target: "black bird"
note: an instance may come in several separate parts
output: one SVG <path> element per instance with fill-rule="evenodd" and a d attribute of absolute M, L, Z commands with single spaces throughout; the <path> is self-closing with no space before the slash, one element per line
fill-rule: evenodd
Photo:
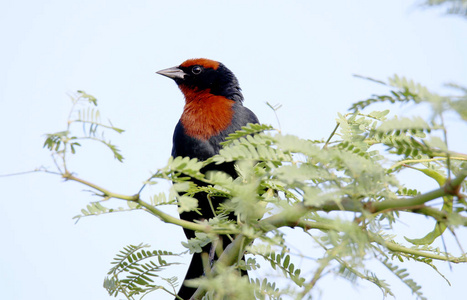
<path fill-rule="evenodd" d="M 230 134 L 238 130 L 249 123 L 259 123 L 258 119 L 254 113 L 243 105 L 243 96 L 237 78 L 223 63 L 207 59 L 188 59 L 179 66 L 162 70 L 157 73 L 173 79 L 185 96 L 185 104 L 183 112 L 174 132 L 172 153 L 172 157 L 183 156 L 205 160 L 218 153 L 221 148 L 220 144 Z M 194 196 L 198 201 L 198 205 L 201 215 L 193 211 L 180 213 L 181 218 L 189 221 L 212 218 L 214 215 L 205 193 L 198 193 Z M 197 278 L 204 274 L 201 253 L 195 253 L 188 269 L 185 280 Z M 220 165 L 209 165 L 202 170 L 203 173 L 212 170 L 223 171 L 233 177 L 237 177 L 233 163 L 225 163 Z M 177 295 L 183 299 L 189 299 L 197 289 L 183 285 Z M 195 236 L 193 231 L 184 229 L 187 239 Z M 227 237 L 222 240 L 224 248 L 231 242 Z M 214 199 L 214 206 L 225 199 Z M 203 248 L 203 252 L 209 252 L 209 245 Z M 198 180 L 197 185 L 203 185 Z"/>

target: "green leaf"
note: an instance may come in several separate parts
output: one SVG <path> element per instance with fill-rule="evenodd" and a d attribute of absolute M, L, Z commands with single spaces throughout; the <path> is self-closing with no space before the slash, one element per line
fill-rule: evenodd
<path fill-rule="evenodd" d="M 88 101 L 96 106 L 97 106 L 97 99 L 93 96 L 86 93 L 84 91 L 78 90 L 77 92 L 80 97 L 85 99 L 88 100 Z"/>
<path fill-rule="evenodd" d="M 124 247 L 124 250 L 120 251 L 113 260 L 113 266 L 108 273 L 109 276 L 104 279 L 104 288 L 106 288 L 110 295 L 115 297 L 121 293 L 125 295 L 137 295 L 147 293 L 161 288 L 161 286 L 154 284 L 156 279 L 169 284 L 171 288 L 175 288 L 177 284 L 176 279 L 160 277 L 159 273 L 163 268 L 178 264 L 177 262 L 168 263 L 161 257 L 177 257 L 180 255 L 170 252 L 157 250 L 151 251 L 145 251 L 143 248 L 149 247 L 149 245 L 138 244 L 137 246 L 131 245 Z M 157 262 L 150 259 L 157 258 Z"/>
<path fill-rule="evenodd" d="M 404 237 L 406 240 L 415 245 L 429 245 L 434 242 L 435 239 L 442 235 L 447 228 L 447 222 L 437 221 L 433 230 L 427 234 L 423 237 L 418 239 L 411 239 Z M 436 171 L 431 169 L 422 169 L 411 167 L 411 168 L 419 171 L 423 173 L 429 177 L 435 180 L 441 188 L 445 184 L 447 179 L 443 175 Z M 453 205 L 452 201 L 452 197 L 448 196 L 443 196 L 443 205 L 442 210 L 448 213 L 452 213 Z"/>
<path fill-rule="evenodd" d="M 179 198 L 178 196 L 178 201 L 179 205 L 178 210 L 179 213 L 191 211 L 196 210 L 198 207 L 198 200 L 195 198 L 187 196 L 180 196 Z"/>

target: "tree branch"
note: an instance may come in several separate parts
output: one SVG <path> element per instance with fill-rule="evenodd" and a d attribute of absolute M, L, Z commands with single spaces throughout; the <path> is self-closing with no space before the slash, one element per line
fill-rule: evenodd
<path fill-rule="evenodd" d="M 462 170 L 456 178 L 451 181 L 447 181 L 444 186 L 436 190 L 411 198 L 387 200 L 379 202 L 374 202 L 368 203 L 367 207 L 370 212 L 374 213 L 383 211 L 383 210 L 403 208 L 406 207 L 411 207 L 421 205 L 429 201 L 448 195 L 458 195 L 460 185 L 467 176 L 467 170 Z"/>
<path fill-rule="evenodd" d="M 120 199 L 123 200 L 136 202 L 139 198 L 138 194 L 131 196 L 122 194 L 114 193 L 95 184 L 80 178 L 79 178 L 68 172 L 66 172 L 62 174 L 62 176 L 65 180 L 70 180 L 75 181 L 92 188 L 100 192 L 101 192 L 103 197 Z"/>
<path fill-rule="evenodd" d="M 207 225 L 199 224 L 179 219 L 161 211 L 150 204 L 144 201 L 140 198 L 139 193 L 131 196 L 122 194 L 114 193 L 102 187 L 90 182 L 83 179 L 79 178 L 68 172 L 61 175 L 64 179 L 75 181 L 92 188 L 102 193 L 102 197 L 119 199 L 127 201 L 135 202 L 144 208 L 144 210 L 157 217 L 163 222 L 172 224 L 180 226 L 191 230 L 205 232 L 205 233 L 228 234 L 233 234 L 237 232 L 227 229 L 220 227 L 218 228 Z"/>
<path fill-rule="evenodd" d="M 467 262 L 467 256 L 455 257 L 443 255 L 432 253 L 425 251 L 406 247 L 393 242 L 386 241 L 382 239 L 377 237 L 377 235 L 367 231 L 369 235 L 370 242 L 374 242 L 386 248 L 391 251 L 396 252 L 404 253 L 416 256 L 419 256 L 448 262 L 457 263 Z M 317 228 L 314 226 L 318 223 L 316 222 L 301 220 L 299 226 L 305 229 L 312 228 Z M 326 224 L 327 230 L 340 231 L 337 227 L 331 224 Z"/>

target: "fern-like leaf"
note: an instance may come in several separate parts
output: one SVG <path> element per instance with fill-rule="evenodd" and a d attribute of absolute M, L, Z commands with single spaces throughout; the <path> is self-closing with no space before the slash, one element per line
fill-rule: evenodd
<path fill-rule="evenodd" d="M 301 287 L 305 281 L 304 277 L 300 277 L 301 271 L 300 269 L 296 268 L 294 264 L 290 262 L 290 255 L 283 253 L 277 253 L 268 248 L 268 252 L 257 252 L 257 254 L 261 256 L 268 261 L 273 269 L 279 268 L 283 273 L 287 277 L 291 279 L 297 286 Z"/>
<path fill-rule="evenodd" d="M 167 262 L 165 258 L 170 257 L 176 257 L 180 255 L 171 252 L 158 250 L 148 251 L 144 250 L 150 245 L 142 244 L 137 245 L 129 245 L 119 252 L 111 263 L 115 266 L 109 270 L 108 275 L 104 281 L 104 286 L 111 296 L 117 296 L 121 293 L 130 298 L 136 295 L 153 291 L 159 289 L 166 289 L 160 285 L 153 283 L 157 278 L 168 283 L 174 288 L 177 281 L 172 278 L 161 278 L 157 273 L 165 268 L 179 263 L 173 262 Z"/>
<path fill-rule="evenodd" d="M 406 269 L 401 269 L 396 265 L 392 264 L 389 260 L 390 259 L 386 259 L 381 261 L 381 263 L 385 266 L 396 276 L 406 285 L 411 289 L 412 293 L 416 295 L 418 299 L 424 300 L 428 300 L 423 295 L 421 291 L 421 286 L 419 286 L 416 282 L 409 278 L 408 279 L 409 274 Z"/>
<path fill-rule="evenodd" d="M 81 214 L 74 216 L 73 219 L 77 219 L 77 221 L 83 217 L 91 216 L 95 216 L 103 214 L 111 213 L 116 212 L 129 211 L 134 209 L 135 208 L 130 208 L 126 209 L 122 207 L 116 208 L 117 209 L 104 207 L 100 202 L 92 202 L 86 206 L 86 208 L 81 210 Z"/>
<path fill-rule="evenodd" d="M 246 136 L 260 133 L 266 131 L 273 130 L 273 127 L 269 125 L 263 124 L 254 124 L 250 123 L 245 126 L 242 127 L 242 129 L 235 132 L 231 134 L 227 137 L 225 142 L 221 143 L 221 145 L 225 146 L 230 144 L 230 141 L 241 138 Z"/>

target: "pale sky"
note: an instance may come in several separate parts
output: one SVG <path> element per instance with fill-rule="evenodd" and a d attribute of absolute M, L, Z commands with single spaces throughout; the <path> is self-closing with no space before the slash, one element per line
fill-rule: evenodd
<path fill-rule="evenodd" d="M 327 138 L 334 127 L 337 112 L 345 113 L 351 103 L 382 91 L 382 87 L 351 76 L 356 73 L 384 80 L 395 73 L 418 81 L 436 91 L 441 91 L 444 83 L 453 81 L 467 86 L 467 19 L 443 15 L 440 9 L 419 9 L 414 1 L 393 0 L 327 1 L 123 1 L 3 0 L 0 4 L 0 125 L 2 129 L 2 146 L 0 150 L 0 174 L 28 171 L 40 166 L 54 167 L 48 151 L 43 148 L 44 134 L 64 130 L 70 103 L 67 94 L 82 90 L 97 97 L 103 120 L 109 118 L 117 126 L 126 130 L 125 134 L 108 136 L 122 151 L 125 158 L 124 165 L 114 160 L 110 152 L 99 145 L 84 145 L 70 162 L 70 169 L 80 176 L 116 192 L 134 194 L 151 173 L 165 165 L 170 154 L 173 129 L 182 112 L 183 96 L 172 81 L 154 73 L 159 70 L 177 65 L 189 58 L 204 57 L 221 61 L 237 75 L 245 96 L 245 105 L 254 111 L 262 123 L 277 125 L 274 114 L 264 103 L 283 104 L 278 114 L 283 132 L 311 139 Z M 0 232 L 3 240 L 0 249 L 0 287 L 2 299 L 112 299 L 101 286 L 113 256 L 127 244 L 149 243 L 155 249 L 183 251 L 184 236 L 180 228 L 165 224 L 144 212 L 119 213 L 82 219 L 77 225 L 72 218 L 91 201 L 97 200 L 84 187 L 47 174 L 0 177 Z M 451 282 L 451 288 L 432 270 L 424 266 L 409 269 L 412 278 L 421 285 L 427 299 L 460 299 L 465 296 L 466 266 L 438 263 L 439 268 Z M 313 294 L 319 299 L 382 299 L 380 290 L 362 281 L 358 287 L 329 275 L 320 282 L 321 295 Z M 431 229 L 434 223 L 427 222 L 406 225 L 407 237 L 419 237 Z M 398 299 L 415 299 L 407 287 L 386 273 Z M 449 143 L 453 150 L 466 153 L 467 142 L 454 134 Z M 467 128 L 457 126 L 452 119 L 453 132 L 459 137 Z M 181 265 L 171 274 L 183 277 L 187 265 Z M 155 293 L 145 299 L 173 299 L 162 293 Z M 451 249 L 458 250 L 451 237 L 446 237 Z M 403 112 L 413 115 L 418 112 L 408 106 Z M 176 216 L 175 206 L 165 210 Z M 154 189 L 146 191 L 146 197 L 154 193 Z"/>

